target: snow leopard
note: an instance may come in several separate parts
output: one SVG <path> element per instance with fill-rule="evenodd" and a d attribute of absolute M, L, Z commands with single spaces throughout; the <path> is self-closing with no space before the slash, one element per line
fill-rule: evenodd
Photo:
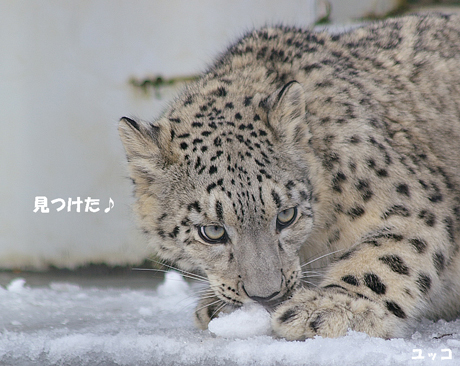
<path fill-rule="evenodd" d="M 302 340 L 316 336 L 339 337 L 351 330 L 386 339 L 404 336 L 420 318 L 453 320 L 460 312 L 460 18 L 454 14 L 409 15 L 380 21 L 340 33 L 286 26 L 269 26 L 251 31 L 221 54 L 199 79 L 185 86 L 159 118 L 151 122 L 122 117 L 118 127 L 126 153 L 129 173 L 134 185 L 134 210 L 151 247 L 159 257 L 185 271 L 204 277 L 210 286 L 199 301 L 193 316 L 202 330 L 221 312 L 229 312 L 249 303 L 261 303 L 270 313 L 273 336 L 292 340 Z"/>

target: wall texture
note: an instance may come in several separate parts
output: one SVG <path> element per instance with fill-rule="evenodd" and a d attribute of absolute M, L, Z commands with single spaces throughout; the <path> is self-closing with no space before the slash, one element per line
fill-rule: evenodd
<path fill-rule="evenodd" d="M 224 46 L 254 26 L 281 22 L 306 26 L 315 21 L 317 5 L 314 0 L 249 0 L 152 1 L 88 0 L 61 2 L 47 0 L 17 0 L 0 2 L 0 102 L 1 111 L 0 134 L 0 268 L 45 268 L 49 265 L 72 267 L 92 262 L 104 262 L 110 264 L 126 264 L 142 261 L 148 254 L 144 239 L 137 232 L 130 209 L 131 189 L 129 180 L 125 178 L 124 154 L 117 132 L 117 120 L 124 115 L 155 119 L 176 90 L 172 88 L 162 90 L 162 100 L 146 95 L 132 87 L 128 82 L 131 77 L 141 78 L 150 75 L 177 76 L 195 74 L 201 71 Z M 34 212 L 36 197 L 47 197 L 49 213 Z M 85 199 L 100 199 L 98 212 L 85 212 Z M 83 201 L 78 213 L 74 204 L 68 213 L 68 200 L 76 201 L 78 197 Z M 63 199 L 66 207 L 59 211 L 60 201 L 50 203 L 56 199 Z M 115 206 L 105 214 L 111 197 Z"/>

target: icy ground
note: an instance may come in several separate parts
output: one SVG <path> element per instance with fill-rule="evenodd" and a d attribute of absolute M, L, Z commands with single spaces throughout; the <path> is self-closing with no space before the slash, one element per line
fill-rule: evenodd
<path fill-rule="evenodd" d="M 371 338 L 363 334 L 351 332 L 346 336 L 338 339 L 324 339 L 319 337 L 302 342 L 289 342 L 270 337 L 269 318 L 263 309 L 253 307 L 213 320 L 209 328 L 214 332 L 196 330 L 191 319 L 199 288 L 183 280 L 181 276 L 174 272 L 168 274 L 164 282 L 156 289 L 125 287 L 89 286 L 73 284 L 68 282 L 51 282 L 47 284 L 33 285 L 21 278 L 17 278 L 0 287 L 0 365 L 59 365 L 74 366 L 92 365 L 281 365 L 460 365 L 460 320 L 453 322 L 438 322 L 422 321 L 410 338 L 386 340 Z"/>

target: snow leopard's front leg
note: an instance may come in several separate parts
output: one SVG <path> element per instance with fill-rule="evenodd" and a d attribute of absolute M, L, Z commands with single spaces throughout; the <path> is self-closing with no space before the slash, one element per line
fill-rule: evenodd
<path fill-rule="evenodd" d="M 387 338 L 403 335 L 410 321 L 418 317 L 429 297 L 441 287 L 438 275 L 441 269 L 428 253 L 425 242 L 416 234 L 405 238 L 401 235 L 386 231 L 377 231 L 372 235 L 366 237 L 361 244 L 343 255 L 331 265 L 326 277 L 318 288 L 301 288 L 288 300 L 279 306 L 272 316 L 272 326 L 275 334 L 290 340 L 300 340 L 318 335 L 326 337 L 336 337 L 345 335 L 348 329 L 364 332 L 371 336 Z"/>
<path fill-rule="evenodd" d="M 405 326 L 405 317 L 391 315 L 383 302 L 358 297 L 351 292 L 340 288 L 326 288 L 322 289 L 299 289 L 291 299 L 283 304 L 277 309 L 272 318 L 272 326 L 276 335 L 290 340 L 301 340 L 319 335 L 325 337 L 337 337 L 345 335 L 348 329 L 364 332 L 372 336 L 387 338 L 400 335 Z"/>

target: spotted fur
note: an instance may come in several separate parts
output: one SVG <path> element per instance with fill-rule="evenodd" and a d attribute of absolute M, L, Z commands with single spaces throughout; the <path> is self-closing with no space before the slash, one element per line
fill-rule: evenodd
<path fill-rule="evenodd" d="M 229 48 L 198 81 L 186 87 L 167 111 L 153 124 L 122 118 L 119 128 L 135 186 L 136 208 L 141 227 L 159 256 L 184 269 L 206 274 L 213 296 L 204 296 L 197 308 L 196 321 L 203 329 L 219 311 L 229 311 L 248 302 L 258 301 L 271 310 L 274 334 L 289 339 L 302 339 L 317 335 L 337 337 L 352 329 L 380 337 L 402 336 L 413 320 L 424 317 L 453 319 L 460 310 L 460 191 L 460 18 L 452 15 L 407 16 L 379 22 L 337 35 L 284 27 L 266 28 L 254 31 Z M 209 241 L 204 226 L 226 234 Z"/>

